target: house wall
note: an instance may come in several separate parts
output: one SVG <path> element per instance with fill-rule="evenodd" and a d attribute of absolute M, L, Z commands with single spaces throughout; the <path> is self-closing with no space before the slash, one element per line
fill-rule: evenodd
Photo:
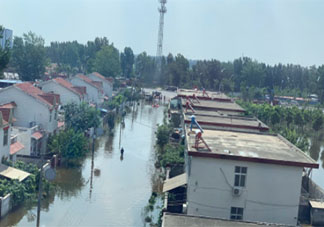
<path fill-rule="evenodd" d="M 65 105 L 69 103 L 73 103 L 80 104 L 81 102 L 80 96 L 79 96 L 73 92 L 57 83 L 53 81 L 47 81 L 49 82 L 45 82 L 42 86 L 42 90 L 45 92 L 53 92 L 60 95 L 60 97 L 61 105 Z"/>
<path fill-rule="evenodd" d="M 2 197 L 0 197 L 0 216 L 1 218 L 5 216 L 11 209 L 10 201 L 11 199 L 11 194 L 7 194 L 6 196 Z"/>
<path fill-rule="evenodd" d="M 76 86 L 84 86 L 86 87 L 87 95 L 87 99 L 86 101 L 94 103 L 99 104 L 102 102 L 102 96 L 99 91 L 98 89 L 91 85 L 81 79 L 77 77 L 73 77 L 71 80 L 71 83 Z"/>
<path fill-rule="evenodd" d="M 20 155 L 30 155 L 31 149 L 31 129 L 29 128 L 13 127 L 13 131 L 12 133 L 13 135 L 17 135 L 17 141 L 24 145 L 24 148 L 20 151 L 19 152 Z"/>
<path fill-rule="evenodd" d="M 94 81 L 98 81 L 103 82 L 103 89 L 106 96 L 111 97 L 112 97 L 113 86 L 112 85 L 109 81 L 105 80 L 103 80 L 92 74 L 91 74 L 87 75 L 87 76 Z"/>
<path fill-rule="evenodd" d="M 293 225 L 297 224 L 298 207 L 301 188 L 302 171 L 302 167 L 296 167 L 238 161 L 196 157 L 189 157 L 188 180 L 187 199 L 188 197 L 188 215 L 198 215 L 230 219 L 230 207 L 239 207 L 244 208 L 243 216 L 243 220 L 250 221 L 257 221 Z M 232 194 L 234 183 L 234 172 L 235 166 L 247 167 L 246 188 L 242 188 L 242 192 L 240 196 L 236 196 Z"/>
<path fill-rule="evenodd" d="M 29 127 L 30 122 L 34 121 L 45 130 L 52 134 L 57 127 L 57 121 L 54 117 L 57 110 L 53 110 L 50 112 L 49 108 L 44 104 L 37 100 L 33 97 L 28 95 L 16 88 L 12 86 L 1 92 L 0 97 L 0 104 L 9 102 L 14 101 L 17 105 L 17 106 L 14 112 L 14 117 L 16 118 L 16 122 L 14 122 L 14 126 Z M 50 114 L 51 115 L 51 122 L 50 119 Z"/>
<path fill-rule="evenodd" d="M 0 127 L 0 163 L 2 159 L 2 157 L 9 157 L 10 149 L 10 141 L 11 131 L 12 131 L 11 127 L 9 127 L 8 132 L 8 138 L 7 145 L 5 146 L 3 146 L 4 138 L 4 131 L 3 127 Z"/>

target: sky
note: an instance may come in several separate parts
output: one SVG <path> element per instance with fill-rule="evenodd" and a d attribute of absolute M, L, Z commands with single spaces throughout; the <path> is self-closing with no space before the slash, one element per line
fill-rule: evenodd
<path fill-rule="evenodd" d="M 286 63 L 300 64 L 304 66 L 319 65 L 324 64 L 324 0 L 168 0 L 165 18 L 163 50 L 164 55 L 181 53 L 187 58 L 195 60 L 204 59 L 215 59 L 223 61 L 231 61 L 239 57 L 246 56 L 268 64 Z M 13 30 L 15 36 L 19 36 L 30 31 L 42 36 L 48 46 L 51 41 L 71 41 L 76 40 L 82 44 L 97 37 L 107 37 L 118 49 L 122 50 L 127 46 L 131 47 L 136 55 L 144 51 L 151 55 L 156 55 L 158 29 L 159 23 L 158 0 L 26 0 L 0 0 L 0 25 Z"/>

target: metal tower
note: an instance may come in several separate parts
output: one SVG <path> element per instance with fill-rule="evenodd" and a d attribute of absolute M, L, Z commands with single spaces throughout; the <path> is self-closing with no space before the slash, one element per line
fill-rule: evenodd
<path fill-rule="evenodd" d="M 159 9 L 158 7 L 159 14 L 160 12 L 159 27 L 158 36 L 157 53 L 156 52 L 157 68 L 159 72 L 161 69 L 161 63 L 162 53 L 163 39 L 163 35 L 164 19 L 164 15 L 167 11 L 166 6 L 165 7 L 167 0 L 159 0 L 159 1 L 161 5 Z"/>

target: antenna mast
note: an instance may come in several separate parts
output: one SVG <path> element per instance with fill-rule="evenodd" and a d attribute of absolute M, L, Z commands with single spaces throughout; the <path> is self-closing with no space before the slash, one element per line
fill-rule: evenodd
<path fill-rule="evenodd" d="M 158 39 L 157 50 L 156 57 L 158 73 L 159 74 L 161 70 L 162 51 L 163 41 L 163 35 L 164 19 L 164 15 L 167 11 L 166 6 L 165 7 L 167 0 L 159 0 L 160 6 L 158 9 L 158 10 L 160 14 L 159 24 Z"/>

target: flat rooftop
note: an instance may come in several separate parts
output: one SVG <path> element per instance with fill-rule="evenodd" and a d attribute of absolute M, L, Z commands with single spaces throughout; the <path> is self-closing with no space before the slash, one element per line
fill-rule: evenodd
<path fill-rule="evenodd" d="M 194 115 L 196 119 L 197 122 L 201 125 L 207 125 L 214 126 L 227 127 L 236 128 L 249 129 L 263 131 L 268 131 L 269 129 L 267 125 L 255 118 L 242 117 L 238 116 L 217 115 L 211 116 L 195 114 L 184 114 L 184 119 L 185 123 L 191 123 L 191 116 Z"/>
<path fill-rule="evenodd" d="M 177 91 L 177 95 L 180 97 L 193 97 L 194 94 L 196 97 L 203 98 L 216 99 L 224 101 L 231 101 L 231 98 L 230 98 L 223 93 L 219 92 L 206 91 L 205 95 L 202 90 L 183 89 L 182 89 L 178 89 Z"/>
<path fill-rule="evenodd" d="M 237 112 L 244 113 L 245 111 L 244 109 L 237 104 L 233 102 L 221 102 L 213 100 L 199 100 L 199 103 L 197 100 L 191 99 L 192 104 L 191 104 L 195 111 L 197 109 L 213 110 L 228 111 L 233 112 Z M 186 102 L 188 101 L 184 98 L 182 98 L 181 101 L 183 106 L 186 107 Z"/>
<path fill-rule="evenodd" d="M 320 167 L 315 161 L 304 153 L 303 152 L 280 135 L 276 135 L 252 133 L 217 130 L 204 130 L 202 137 L 210 149 L 205 148 L 194 148 L 195 142 L 195 134 L 188 134 L 190 128 L 186 127 L 187 146 L 189 155 L 194 156 L 211 158 L 226 159 L 264 163 L 283 165 L 316 168 Z"/>
<path fill-rule="evenodd" d="M 236 226 L 240 227 L 261 226 L 282 226 L 284 225 L 266 223 L 256 222 L 236 221 L 217 218 L 204 217 L 200 216 L 193 216 L 182 214 L 168 213 L 164 213 L 163 218 L 162 227 L 199 227 L 203 226 L 214 227 L 221 227 L 219 226 L 225 227 L 229 227 Z"/>

